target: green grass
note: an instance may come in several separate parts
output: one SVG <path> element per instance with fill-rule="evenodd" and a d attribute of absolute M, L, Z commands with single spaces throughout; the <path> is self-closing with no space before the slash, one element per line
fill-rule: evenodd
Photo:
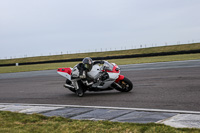
<path fill-rule="evenodd" d="M 200 59 L 200 53 L 198 54 L 187 54 L 179 55 L 161 56 L 151 57 L 135 58 L 121 59 L 117 59 L 110 60 L 108 61 L 113 62 L 119 65 L 132 64 L 146 63 L 159 62 L 176 61 L 187 60 L 191 60 Z M 31 71 L 44 70 L 48 70 L 55 69 L 63 67 L 72 67 L 79 62 L 67 62 L 65 63 L 54 63 L 44 64 L 30 65 L 16 66 L 4 67 L 0 67 L 0 73 L 5 73 L 22 72 Z"/>
<path fill-rule="evenodd" d="M 156 124 L 152 123 L 148 124 L 144 124 L 124 123 L 105 121 L 100 121 L 78 120 L 73 120 L 60 117 L 46 117 L 42 115 L 36 114 L 29 115 L 4 111 L 0 111 L 0 132 L 3 133 L 25 133 L 29 132 L 34 133 L 120 133 L 153 133 L 199 133 L 200 131 L 199 129 L 175 128 L 161 124 Z"/>
<path fill-rule="evenodd" d="M 125 55 L 138 54 L 142 54 L 164 52 L 182 51 L 187 50 L 193 50 L 200 49 L 200 43 L 196 43 L 192 44 L 177 45 L 169 46 L 156 47 L 148 48 L 136 49 L 126 50 L 116 51 L 98 52 L 85 53 L 73 54 L 66 54 L 62 55 L 48 56 L 32 57 L 24 58 L 14 59 L 0 60 L 0 64 L 7 64 L 18 63 L 31 62 L 46 61 L 53 60 L 70 59 L 76 58 L 93 57 L 103 57 L 110 56 Z"/>
<path fill-rule="evenodd" d="M 116 59 L 110 60 L 110 61 L 115 63 L 119 65 L 129 64 L 133 64 L 148 63 L 161 62 L 176 61 L 192 60 L 200 59 L 200 53 L 196 54 L 189 54 L 177 55 L 161 56 L 150 57 L 134 58 L 120 59 Z"/>
<path fill-rule="evenodd" d="M 78 63 L 79 62 L 70 62 L 66 63 L 56 63 L 42 64 L 30 65 L 16 66 L 4 67 L 0 67 L 0 73 L 6 73 L 21 72 L 33 71 L 46 70 L 50 70 L 59 68 L 64 67 L 72 67 Z"/>

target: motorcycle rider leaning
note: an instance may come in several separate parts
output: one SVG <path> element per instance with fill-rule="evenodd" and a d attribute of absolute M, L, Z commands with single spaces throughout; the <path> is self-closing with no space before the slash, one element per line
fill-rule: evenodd
<path fill-rule="evenodd" d="M 79 70 L 79 77 L 83 80 L 88 80 L 89 77 L 87 76 L 87 72 L 90 72 L 92 69 L 93 65 L 98 64 L 104 64 L 104 61 L 94 61 L 89 57 L 87 57 L 83 59 L 81 64 L 80 62 L 77 66 L 77 67 Z M 83 93 L 84 93 L 82 88 L 78 88 L 76 91 L 77 94 L 79 95 L 83 95 Z"/>

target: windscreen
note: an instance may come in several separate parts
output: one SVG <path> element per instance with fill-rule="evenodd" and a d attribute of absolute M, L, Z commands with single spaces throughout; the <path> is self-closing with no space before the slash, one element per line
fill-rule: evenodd
<path fill-rule="evenodd" d="M 106 61 L 105 60 L 103 66 L 105 70 L 112 71 L 114 66 L 110 63 Z"/>

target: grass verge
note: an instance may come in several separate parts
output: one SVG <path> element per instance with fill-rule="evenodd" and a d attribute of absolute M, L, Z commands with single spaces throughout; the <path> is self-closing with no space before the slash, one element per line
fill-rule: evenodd
<path fill-rule="evenodd" d="M 162 56 L 150 57 L 136 58 L 118 59 L 108 60 L 111 62 L 113 62 L 119 65 L 131 64 L 148 63 L 159 62 L 176 61 L 191 60 L 200 59 L 200 53 L 196 54 L 188 54 L 178 55 Z M 22 72 L 31 71 L 46 70 L 50 70 L 59 68 L 64 67 L 72 67 L 79 62 L 67 62 L 65 63 L 56 63 L 42 64 L 32 65 L 16 66 L 4 67 L 0 67 L 0 73 L 5 73 Z"/>
<path fill-rule="evenodd" d="M 161 124 L 156 124 L 152 123 L 148 124 L 144 124 L 124 123 L 105 121 L 100 121 L 78 120 L 73 120 L 60 117 L 46 117 L 42 115 L 36 114 L 29 115 L 25 114 L 10 112 L 4 111 L 0 111 L 0 132 L 3 133 L 25 133 L 29 132 L 33 133 L 37 132 L 48 133 L 72 133 L 79 132 L 84 133 L 108 132 L 113 133 L 117 132 L 131 133 L 129 132 L 140 133 L 193 133 L 199 133 L 200 131 L 199 129 L 175 128 L 171 127 Z"/>

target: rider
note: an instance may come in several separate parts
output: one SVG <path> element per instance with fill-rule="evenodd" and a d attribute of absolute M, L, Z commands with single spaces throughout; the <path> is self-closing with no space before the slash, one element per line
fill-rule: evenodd
<path fill-rule="evenodd" d="M 92 69 L 93 65 L 98 64 L 104 64 L 104 61 L 94 61 L 89 57 L 87 57 L 83 59 L 81 64 L 80 62 L 77 66 L 77 67 L 79 70 L 79 77 L 83 79 L 87 77 L 87 72 L 90 72 Z"/>
<path fill-rule="evenodd" d="M 83 81 L 84 79 L 87 80 L 88 76 L 87 77 L 87 72 L 90 72 L 92 69 L 93 65 L 98 64 L 104 64 L 104 61 L 94 61 L 89 57 L 87 57 L 83 59 L 81 64 L 80 62 L 77 66 L 77 67 L 79 70 L 79 76 Z M 83 90 L 80 88 L 76 90 L 76 93 L 79 94 L 83 94 Z"/>

